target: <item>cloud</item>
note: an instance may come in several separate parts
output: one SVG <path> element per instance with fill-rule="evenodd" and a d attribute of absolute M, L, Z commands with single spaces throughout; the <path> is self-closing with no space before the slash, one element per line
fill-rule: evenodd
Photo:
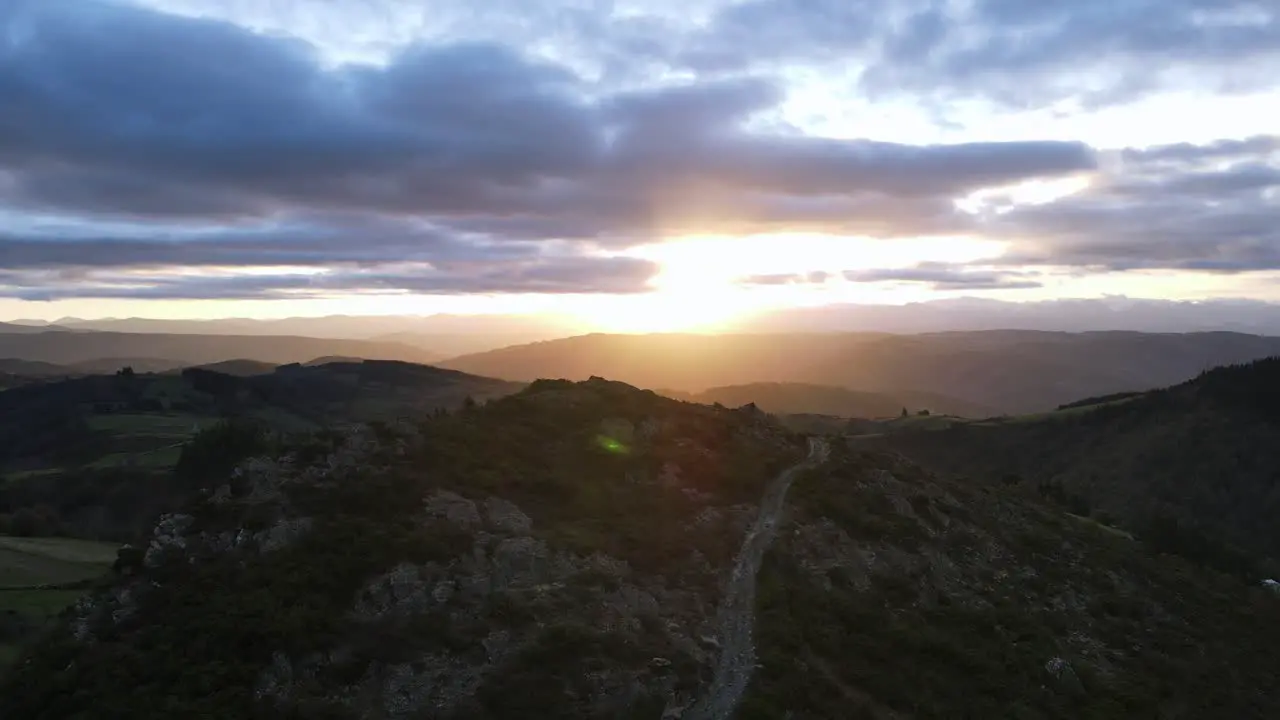
<path fill-rule="evenodd" d="M 843 276 L 848 281 L 873 283 L 882 282 L 918 283 L 927 284 L 935 290 L 970 290 L 1029 289 L 1042 287 L 1042 283 L 1035 279 L 1039 273 L 1001 270 L 985 270 L 939 263 L 925 262 L 912 267 L 844 271 Z"/>
<path fill-rule="evenodd" d="M 615 253 L 629 247 L 685 235 L 817 232 L 882 237 L 980 235 L 1009 243 L 1002 264 L 1119 270 L 1152 268 L 1230 272 L 1280 268 L 1280 137 L 1260 137 L 1099 153 L 1082 143 L 1050 140 L 916 145 L 809 135 L 777 122 L 788 91 L 781 78 L 802 65 L 821 70 L 846 62 L 864 91 L 1033 103 L 1068 98 L 1107 103 L 1183 81 L 1231 93 L 1278 81 L 1248 67 L 1280 60 L 1280 31 L 1270 2 L 1175 0 L 1154 10 L 1150 0 L 1090 0 L 1070 6 L 981 0 L 967 6 L 920 1 L 887 8 L 864 2 L 757 0 L 628 6 L 569 0 L 539 8 L 522 24 L 519 4 L 502 2 L 474 10 L 447 3 L 437 16 L 415 15 L 422 31 L 396 33 L 381 63 L 338 62 L 306 39 L 205 17 L 171 14 L 122 3 L 50 0 L 6 5 L 0 55 L 0 214 L 59 220 L 0 231 L 0 262 L 15 289 L 68 297 L 77 292 L 67 277 L 97 278 L 97 291 L 163 297 L 373 290 L 437 292 L 630 292 L 645 288 L 655 268 Z M 996 268 L 923 267 L 856 273 L 850 280 L 923 282 L 940 289 L 1033 287 L 1038 280 Z M 959 211 L 954 200 L 984 189 L 1081 174 L 1093 176 L 1086 190 L 1050 202 Z M 758 276 L 745 283 L 814 282 L 802 277 Z M 213 272 L 253 273 L 234 282 Z M 1140 64 L 1168 71 L 1129 73 Z M 194 280 L 174 268 L 200 269 Z"/>
<path fill-rule="evenodd" d="M 1276 86 L 1277 77 L 1264 69 L 1280 59 L 1280 14 L 1270 0 L 1088 0 L 1068 3 L 1029 3 L 1016 0 L 977 0 L 966 13 L 944 12 L 935 5 L 921 3 L 921 10 L 889 37 L 862 80 L 863 88 L 880 93 L 917 92 L 927 88 L 943 94 L 986 98 L 1021 107 L 1073 98 L 1088 106 L 1119 103 L 1160 89 L 1198 87 L 1220 92 L 1252 91 Z"/>
<path fill-rule="evenodd" d="M 285 220 L 226 227 L 168 225 L 157 227 L 127 225 L 106 234 L 93 232 L 93 226 L 54 225 L 23 234 L 0 232 L 0 266 L 11 269 L 167 267 L 216 267 L 374 265 L 402 262 L 430 263 L 440 268 L 476 263 L 518 262 L 538 257 L 542 251 L 538 244 L 526 242 L 483 243 L 466 241 L 458 236 L 415 220 L 345 213 L 328 213 L 293 217 Z"/>
<path fill-rule="evenodd" d="M 1075 143 L 992 143 L 921 147 L 749 132 L 742 123 L 783 99 L 778 87 L 765 79 L 737 79 L 631 92 L 603 92 L 567 69 L 496 44 L 415 45 L 399 53 L 385 66 L 326 67 L 299 41 L 258 35 L 230 24 L 172 16 L 115 5 L 55 2 L 29 5 L 0 52 L 0 98 L 6 108 L 0 127 L 9 203 L 47 210 L 211 218 L 261 217 L 297 207 L 322 207 L 430 216 L 438 223 L 521 218 L 537 223 L 582 216 L 581 236 L 671 229 L 663 205 L 667 191 L 716 203 L 751 200 L 743 215 L 764 215 L 787 200 L 830 196 L 849 201 L 866 195 L 923 196 L 963 191 L 989 183 L 1072 172 L 1092 166 L 1090 149 Z M 719 198 L 718 193 L 761 192 L 762 198 Z"/>
<path fill-rule="evenodd" d="M 811 136 L 757 121 L 776 113 L 787 94 L 776 76 L 746 72 L 710 73 L 635 87 L 635 68 L 678 67 L 683 52 L 709 57 L 717 41 L 708 33 L 767 33 L 769 43 L 797 42 L 828 24 L 839 3 L 796 4 L 790 24 L 759 25 L 776 7 L 765 0 L 703 9 L 712 29 L 701 30 L 683 2 L 606 23 L 598 5 L 573 2 L 535 15 L 522 27 L 516 5 L 500 3 L 482 12 L 485 31 L 394 42 L 382 63 L 338 63 L 305 39 L 202 16 L 194 4 L 184 16 L 113 2 L 52 0 L 6 6 L 0 53 L 0 214 L 59 220 L 0 233 L 0 265 L 10 271 L 11 286 L 35 293 L 34 278 L 48 278 L 47 296 L 72 296 L 77 290 L 50 273 L 105 278 L 93 292 L 145 297 L 232 296 L 357 289 L 354 284 L 429 292 L 628 292 L 644 286 L 654 268 L 608 253 L 684 234 L 817 231 L 883 237 L 953 234 L 973 229 L 975 219 L 955 209 L 952 198 L 984 187 L 1090 171 L 1098 164 L 1093 150 L 1077 142 L 990 142 L 923 146 Z M 174 274 L 176 267 L 254 271 L 252 280 L 190 279 Z M 555 25 L 568 43 L 559 58 L 533 39 Z M 470 14 L 452 6 L 439 21 L 458 30 Z M 282 266 L 312 270 L 308 283 L 270 270 Z M 116 282 L 126 271 L 152 278 L 147 286 Z M 386 269 L 400 264 L 431 269 L 406 275 Z M 829 30 L 823 41 L 833 49 L 841 31 Z"/>
<path fill-rule="evenodd" d="M 1086 190 L 1046 204 L 1017 206 L 986 216 L 981 224 L 983 234 L 1007 239 L 1012 243 L 1002 262 L 1009 264 L 1065 265 L 1108 270 L 1161 269 L 1231 272 L 1280 269 L 1280 137 L 1261 137 L 1196 146 L 1183 144 L 1124 151 L 1113 161 L 1103 161 L 1104 170 Z"/>
<path fill-rule="evenodd" d="M 777 285 L 800 284 L 823 284 L 831 277 L 830 273 L 823 271 L 813 271 L 806 273 L 786 273 L 751 275 L 739 279 L 737 283 L 745 285 Z"/>
<path fill-rule="evenodd" d="M 1057 3 L 1016 0 L 976 0 L 964 3 L 915 0 L 890 4 L 853 0 L 749 0 L 723 3 L 699 29 L 682 33 L 668 64 L 704 73 L 734 74 L 770 66 L 817 67 L 836 75 L 848 75 L 850 85 L 877 97 L 902 96 L 936 102 L 967 97 L 1023 108 L 1072 99 L 1087 107 L 1127 102 L 1150 92 L 1194 87 L 1220 92 L 1247 92 L 1277 87 L 1280 81 L 1269 69 L 1280 61 L 1280 13 L 1272 0 L 1083 0 Z"/>
<path fill-rule="evenodd" d="M 650 261 L 623 257 L 534 258 L 520 262 L 443 269 L 429 265 L 401 264 L 368 268 L 342 268 L 310 274 L 188 275 L 123 273 L 106 271 L 0 271 L 0 296 L 41 301 L 75 298 L 196 299 L 291 299 L 325 297 L 337 294 L 394 294 L 407 293 L 433 295 L 510 293 L 554 294 L 639 293 L 649 291 L 648 282 L 659 269 Z"/>

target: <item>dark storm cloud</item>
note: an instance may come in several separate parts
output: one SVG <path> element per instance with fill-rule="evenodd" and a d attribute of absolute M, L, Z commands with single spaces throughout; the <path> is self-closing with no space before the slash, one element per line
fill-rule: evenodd
<path fill-rule="evenodd" d="M 854 282 L 894 282 L 926 284 L 936 290 L 980 290 L 1003 289 L 1028 289 L 1041 287 L 1042 283 L 1036 280 L 1037 273 L 1012 271 L 974 269 L 940 263 L 921 263 L 913 267 L 847 271 L 843 272 L 844 279 Z"/>
<path fill-rule="evenodd" d="M 368 265 L 395 262 L 429 262 L 438 266 L 516 261 L 538 256 L 540 249 L 535 243 L 469 243 L 431 226 L 406 220 L 330 213 L 297 218 L 288 222 L 232 228 L 221 228 L 141 235 L 142 231 L 85 235 L 83 229 L 56 228 L 38 233 L 22 234 L 0 231 L 0 266 L 11 269 L 30 269 L 55 267 L 120 268 L 144 266 L 237 267 L 268 266 L 318 266 L 334 264 Z"/>
<path fill-rule="evenodd" d="M 92 271 L 71 275 L 65 273 L 0 271 L 0 296 L 42 301 L 75 298 L 192 299 L 273 299 L 322 297 L 338 293 L 410 293 L 436 295 L 502 293 L 580 294 L 589 293 L 644 293 L 658 267 L 643 259 L 614 257 L 546 257 L 524 261 L 474 267 L 406 267 L 340 268 L 318 275 L 278 274 L 215 276 L 124 275 Z"/>
<path fill-rule="evenodd" d="M 780 89 L 762 80 L 735 80 L 623 94 L 602 94 L 562 67 L 531 60 L 506 47 L 476 44 L 409 48 L 384 67 L 323 68 L 305 44 L 250 33 L 235 26 L 101 4 L 53 2 L 31 6 L 13 22 L 0 54 L 0 158 L 11 174 L 10 203 L 67 210 L 218 217 L 257 216 L 296 206 L 343 207 L 418 214 L 469 222 L 485 218 L 592 216 L 603 193 L 605 211 L 582 234 L 649 227 L 663 192 L 678 185 L 757 189 L 783 196 L 878 194 L 917 195 L 963 191 L 987 183 L 1068 172 L 1092 166 L 1089 149 L 1073 143 L 1006 143 L 919 147 L 749 133 L 740 126 L 751 114 L 778 104 Z"/>
<path fill-rule="evenodd" d="M 1110 270 L 1177 269 L 1231 272 L 1280 269 L 1280 152 L 1280 138 L 1256 138 L 1246 141 L 1199 146 L 1175 145 L 1122 153 L 1123 161 L 1112 165 L 1086 190 L 1044 205 L 1019 207 L 985 218 L 983 232 L 1013 241 L 1005 262 L 1081 266 Z"/>

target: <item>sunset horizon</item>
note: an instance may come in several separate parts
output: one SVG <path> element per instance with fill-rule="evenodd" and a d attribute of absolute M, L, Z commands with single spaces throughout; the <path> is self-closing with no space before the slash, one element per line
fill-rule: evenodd
<path fill-rule="evenodd" d="M 1273 12 L 1176 6 L 1159 22 L 1128 2 L 1096 14 L 1013 9 L 998 3 L 906 4 L 873 16 L 831 3 L 804 9 L 782 0 L 616 3 L 557 2 L 520 16 L 514 6 L 444 5 L 430 16 L 409 2 L 335 3 L 322 12 L 304 3 L 53 1 L 8 4 L 0 54 L 0 166 L 0 318 L 119 317 L 187 318 L 346 315 L 517 314 L 561 318 L 602 331 L 716 330 L 770 311 L 851 304 L 898 305 L 967 297 L 1019 302 L 1121 297 L 1167 301 L 1280 300 L 1280 139 L 1267 119 L 1280 116 L 1280 80 L 1259 69 L 1280 61 Z"/>

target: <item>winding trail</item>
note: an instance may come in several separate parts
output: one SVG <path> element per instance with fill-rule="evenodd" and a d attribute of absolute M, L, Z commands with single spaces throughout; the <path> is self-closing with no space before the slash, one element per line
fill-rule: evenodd
<path fill-rule="evenodd" d="M 791 484 L 799 473 L 824 461 L 829 453 L 825 441 L 810 437 L 808 458 L 785 470 L 769 485 L 761 502 L 759 515 L 747 533 L 736 559 L 726 591 L 717 615 L 720 654 L 713 678 L 704 696 L 695 701 L 681 717 L 685 720 L 728 720 L 745 693 L 756 661 L 753 639 L 756 578 L 765 553 L 774 539 L 778 520 Z"/>

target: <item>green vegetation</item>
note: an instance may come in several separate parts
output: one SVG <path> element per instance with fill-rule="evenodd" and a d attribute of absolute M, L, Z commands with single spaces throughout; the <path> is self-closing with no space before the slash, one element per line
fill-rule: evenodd
<path fill-rule="evenodd" d="M 62 612 L 84 594 L 85 588 L 76 586 L 104 575 L 116 557 L 117 545 L 60 538 L 27 538 L 0 536 L 0 673 L 17 657 L 21 644 L 32 639 Z"/>
<path fill-rule="evenodd" d="M 1060 411 L 1003 422 L 957 424 L 931 432 L 895 432 L 866 440 L 869 445 L 895 449 L 937 471 L 990 483 L 1000 478 L 1018 478 L 1023 492 L 1050 500 L 1072 513 L 1095 516 L 1129 531 L 1157 552 L 1170 552 L 1252 581 L 1280 573 L 1280 528 L 1274 520 L 1280 513 L 1280 460 L 1274 452 L 1280 437 L 1280 359 L 1267 359 L 1244 365 L 1218 368 L 1184 384 L 1135 396 L 1100 398 Z"/>
<path fill-rule="evenodd" d="M 996 412 L 990 407 L 937 393 L 910 391 L 882 392 L 864 392 L 836 386 L 801 383 L 766 383 L 762 382 L 712 388 L 699 393 L 679 393 L 668 391 L 672 397 L 707 404 L 718 403 L 732 408 L 751 403 L 767 412 L 781 414 L 806 414 L 864 418 L 887 418 L 897 416 L 903 405 L 928 412 L 971 417 L 988 417 Z"/>
<path fill-rule="evenodd" d="M 691 693 L 708 671 L 710 659 L 693 635 L 740 540 L 724 508 L 757 500 L 770 477 L 803 455 L 803 439 L 779 429 L 764 414 L 680 403 L 615 383 L 598 380 L 585 383 L 539 382 L 519 394 L 428 417 L 407 428 L 375 423 L 366 433 L 322 432 L 289 445 L 290 464 L 258 462 L 189 505 L 182 546 L 162 555 L 119 565 L 120 575 L 94 593 L 93 603 L 32 649 L 0 688 L 0 716 L 66 719 L 111 706 L 133 718 L 275 716 L 356 717 L 362 709 L 384 716 L 397 697 L 383 697 L 384 677 L 478 667 L 472 691 L 450 696 L 458 718 L 601 717 L 600 702 L 618 703 L 603 716 L 647 718 L 661 713 L 666 693 Z M 279 696 L 257 694 L 280 662 L 314 664 L 314 684 L 290 674 Z M 222 425 L 191 446 L 233 447 L 253 434 Z M 302 517 L 305 529 L 267 550 L 263 544 Z M 378 577 L 401 577 L 390 595 L 379 596 Z M 96 640 L 86 645 L 71 630 L 83 621 Z M 233 548 L 223 544 L 246 534 L 259 538 Z M 345 705 L 329 693 L 350 694 L 356 705 Z"/>
<path fill-rule="evenodd" d="M 1280 699 L 1269 691 L 1280 664 L 1280 630 L 1273 621 L 1280 597 L 1168 556 L 1151 556 L 1130 540 L 1074 520 L 1010 488 L 936 479 L 893 456 L 844 449 L 793 487 L 792 517 L 762 570 L 757 634 L 762 664 L 739 718 L 902 718 L 1002 717 L 1043 718 L 1189 717 L 1273 717 L 1280 712 Z"/>
<path fill-rule="evenodd" d="M 25 386 L 0 393 L 0 407 L 25 413 L 26 423 L 2 413 L 0 536 L 0 662 L 22 658 L 0 682 L 0 717 L 75 719 L 111 708 L 128 718 L 245 717 L 656 718 L 696 697 L 712 675 L 716 642 L 705 637 L 734 558 L 770 480 L 804 455 L 806 431 L 829 436 L 832 458 L 796 479 L 759 578 L 755 621 L 757 669 L 736 718 L 1260 718 L 1280 716 L 1273 685 L 1280 668 L 1280 598 L 1257 583 L 1280 547 L 1274 447 L 1280 440 L 1280 360 L 1222 369 L 1170 390 L 1090 399 L 1038 416 L 970 421 L 900 405 L 880 422 L 811 414 L 777 418 L 751 404 L 734 409 L 678 401 L 612 381 L 539 380 L 515 393 L 513 384 L 403 363 L 343 363 L 233 375 L 200 369 L 163 377 L 130 373 Z M 139 549 L 49 537 L 58 533 L 125 540 L 147 535 Z M 915 458 L 946 471 L 940 477 L 913 463 Z"/>
<path fill-rule="evenodd" d="M 405 363 L 353 362 L 311 366 L 289 365 L 266 374 L 253 374 L 254 363 L 234 362 L 218 366 L 247 373 L 242 377 L 195 368 L 179 374 L 142 374 L 123 367 L 112 375 L 81 377 L 25 385 L 0 393 L 0 531 L 7 527 L 9 516 L 22 514 L 22 533 L 125 540 L 145 530 L 156 514 L 182 501 L 192 489 L 231 470 L 229 463 L 244 456 L 243 450 L 219 446 L 203 433 L 226 423 L 253 425 L 262 436 L 252 452 L 268 451 L 265 438 L 310 432 L 320 427 L 363 421 L 416 417 L 459 405 L 465 396 L 487 399 L 519 389 L 515 384 Z"/>

